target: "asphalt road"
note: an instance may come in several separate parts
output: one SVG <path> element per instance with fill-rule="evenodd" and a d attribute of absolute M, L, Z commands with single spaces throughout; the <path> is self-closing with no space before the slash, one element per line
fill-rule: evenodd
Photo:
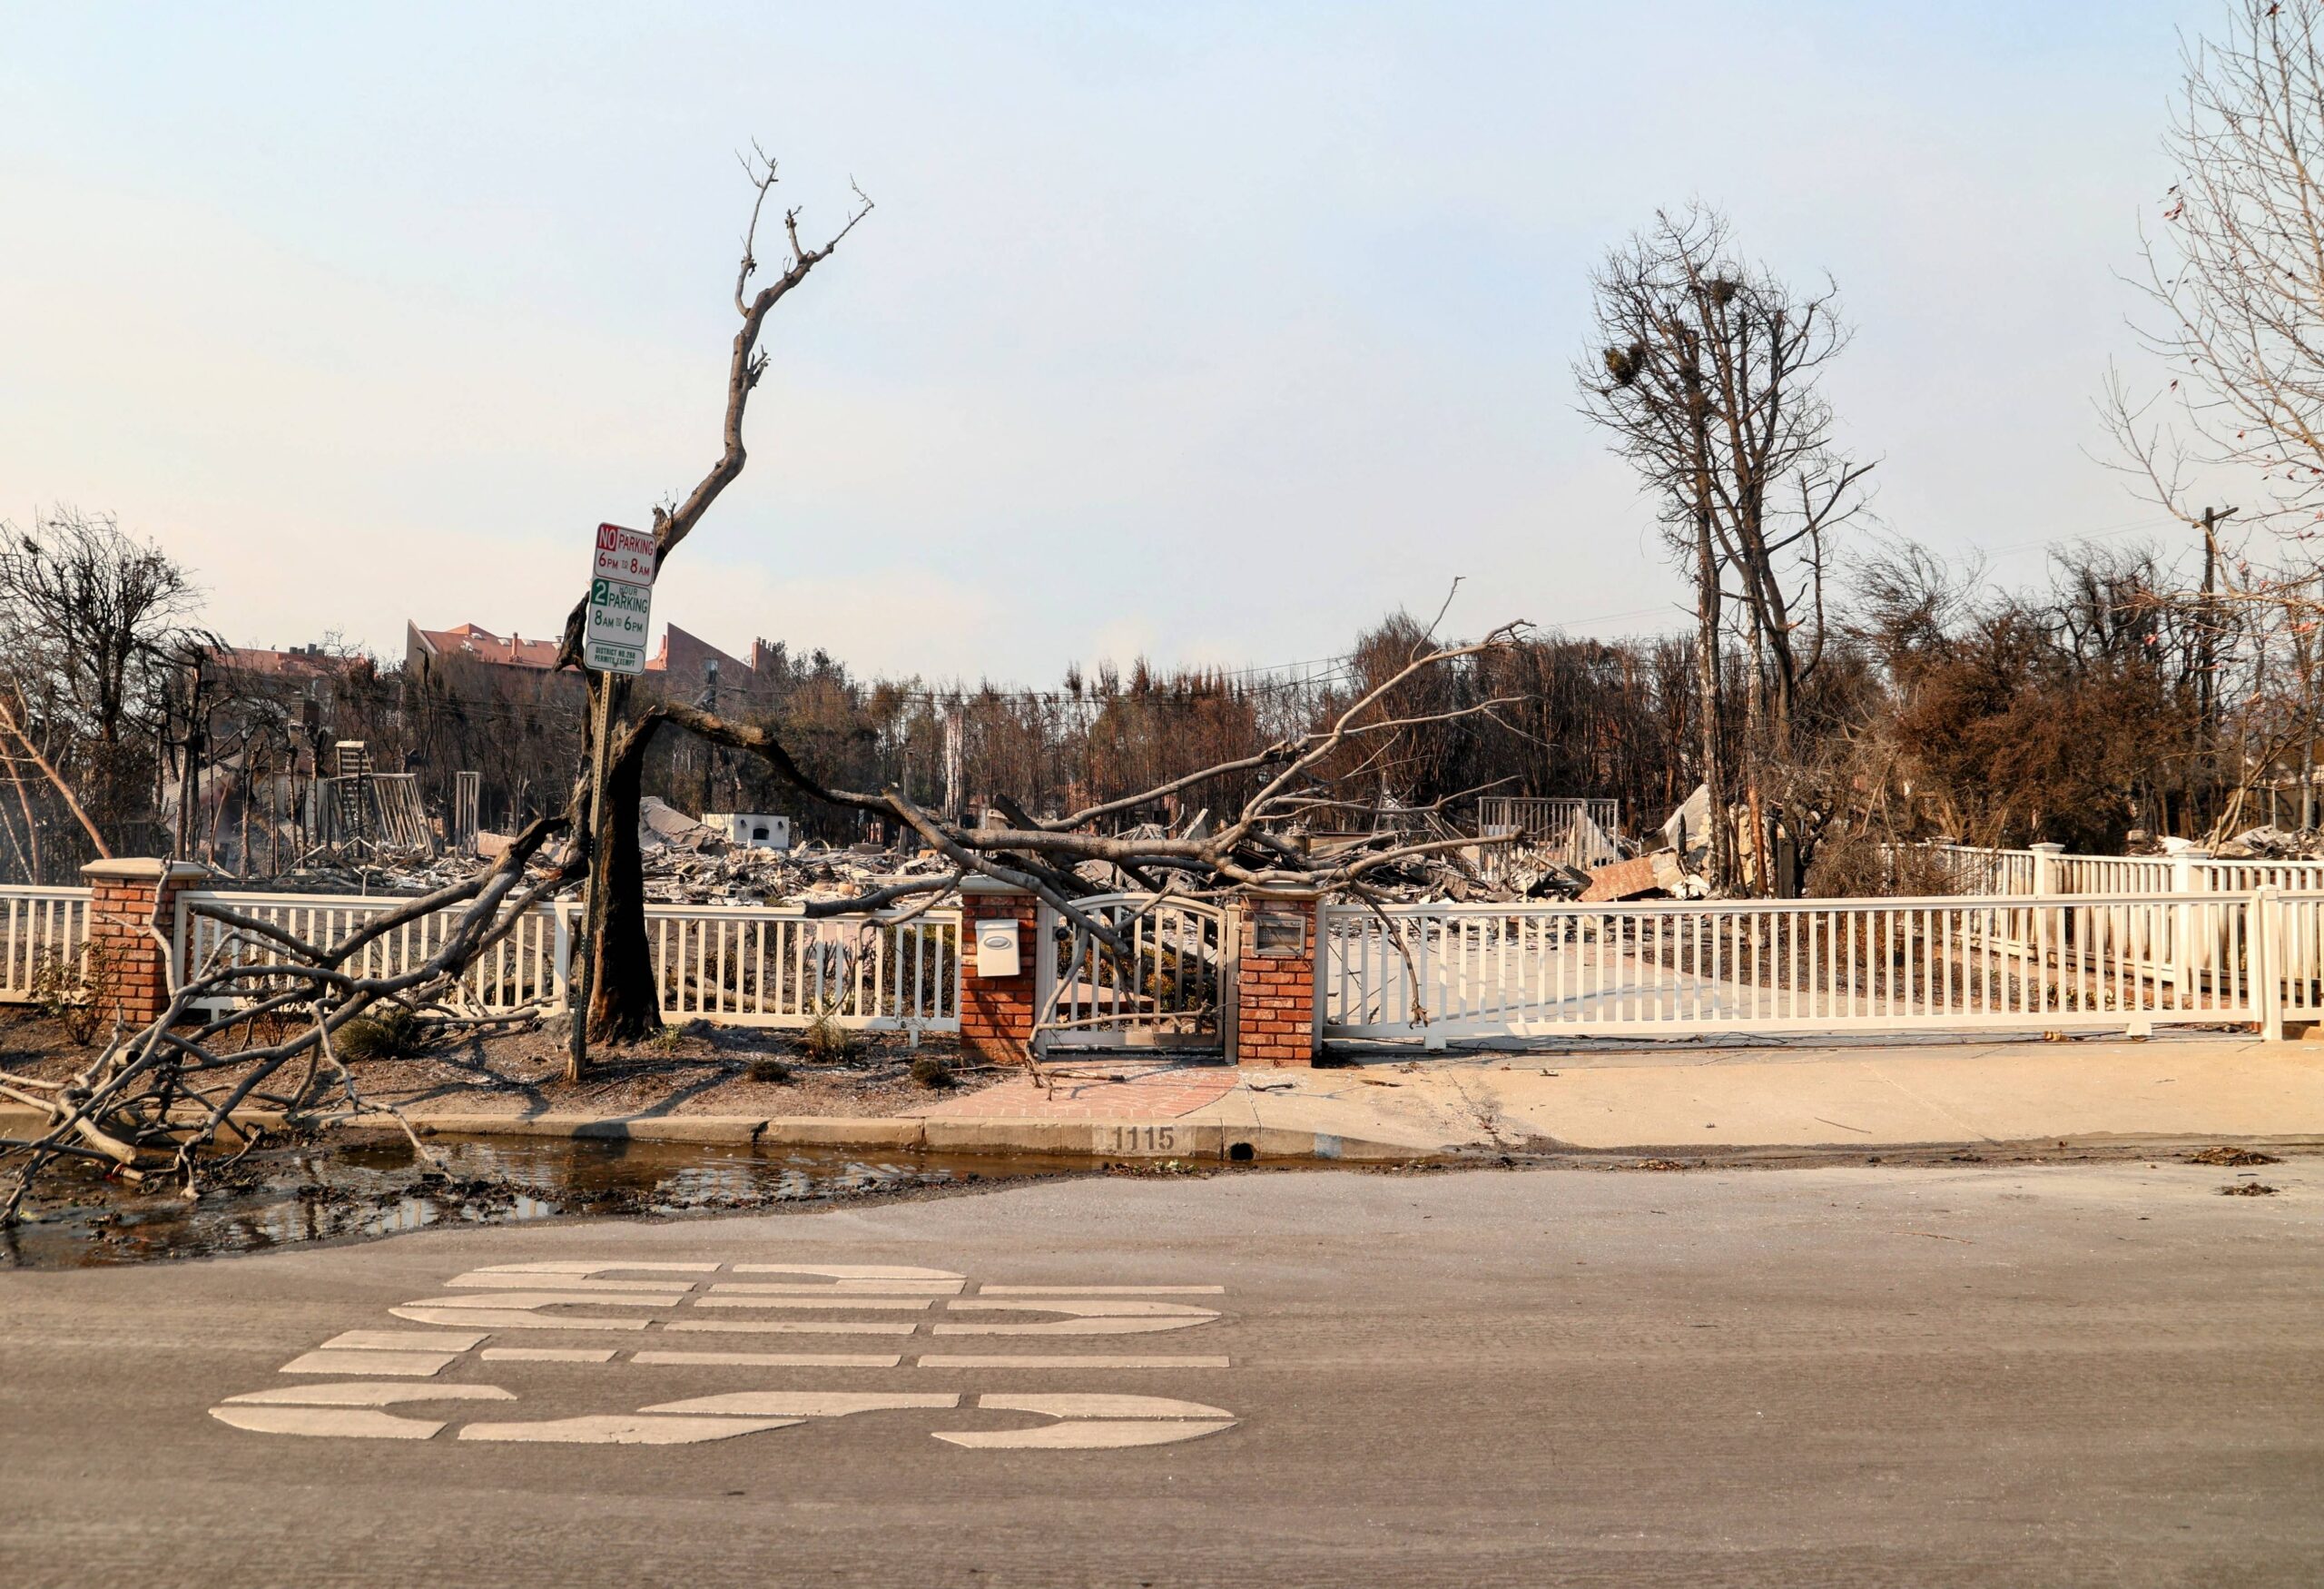
<path fill-rule="evenodd" d="M 2236 1172 L 2180 1164 L 1705 1172 L 1257 1173 L 1209 1179 L 1057 1182 L 1004 1192 L 794 1216 L 428 1232 L 369 1245 L 123 1270 L 0 1275 L 0 1581 L 10 1584 L 734 1584 L 1168 1585 L 1196 1584 L 2247 1584 L 2324 1583 L 2324 1159 L 2267 1169 L 2277 1198 L 2219 1197 Z M 709 1362 L 718 1355 L 869 1357 L 881 1367 Z M 715 1265 L 512 1277 L 494 1265 Z M 1139 1367 L 990 1361 L 1105 1357 Z"/>

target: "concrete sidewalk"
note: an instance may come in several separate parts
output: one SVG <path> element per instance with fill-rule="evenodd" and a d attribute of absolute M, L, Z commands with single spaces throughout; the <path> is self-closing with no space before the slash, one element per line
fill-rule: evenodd
<path fill-rule="evenodd" d="M 1376 1058 L 1315 1071 L 1244 1071 L 1237 1089 L 1188 1119 L 1257 1124 L 1440 1150 L 1506 1148 L 1696 1152 L 1763 1149 L 1888 1149 L 1965 1145 L 2195 1138 L 2324 1142 L 2324 1046 L 2215 1036 L 2143 1041 L 2033 1041 L 1703 1049 Z"/>
<path fill-rule="evenodd" d="M 407 1111 L 416 1127 L 440 1134 L 587 1138 L 743 1146 L 1033 1154 L 1185 1160 L 1300 1159 L 1394 1161 L 1486 1153 L 1566 1151 L 1677 1157 L 1763 1151 L 1881 1153 L 1910 1150 L 2218 1141 L 2324 1146 L 2324 1043 L 2267 1044 L 2240 1036 L 2191 1035 L 2143 1040 L 1974 1041 L 1737 1047 L 1613 1046 L 1528 1053 L 1374 1054 L 1323 1069 L 1243 1069 L 1146 1057 L 1088 1055 L 1044 1065 L 1041 1078 L 1018 1077 L 889 1117 L 473 1112 L 417 1107 Z"/>

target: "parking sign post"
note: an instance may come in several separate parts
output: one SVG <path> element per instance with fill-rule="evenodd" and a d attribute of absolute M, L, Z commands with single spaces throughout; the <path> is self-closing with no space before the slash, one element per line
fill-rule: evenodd
<path fill-rule="evenodd" d="M 587 810 L 589 857 L 580 931 L 573 939 L 567 981 L 571 1023 L 567 1080 L 578 1082 L 585 1074 L 594 951 L 599 933 L 600 873 L 604 785 L 607 776 L 613 675 L 635 676 L 644 672 L 656 556 L 653 535 L 602 523 L 596 528 L 584 631 L 584 667 L 596 675 Z"/>

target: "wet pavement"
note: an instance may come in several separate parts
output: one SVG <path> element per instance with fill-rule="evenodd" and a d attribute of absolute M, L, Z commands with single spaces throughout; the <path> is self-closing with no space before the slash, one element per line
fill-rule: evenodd
<path fill-rule="evenodd" d="M 200 1199 L 64 1173 L 19 1229 L 0 1231 L 0 1268 L 63 1268 L 131 1264 L 378 1238 L 441 1225 L 522 1223 L 561 1218 L 729 1213 L 1003 1185 L 1094 1170 L 1087 1160 L 718 1147 L 586 1139 L 442 1140 L 429 1144 L 437 1163 L 424 1161 L 403 1141 L 320 1144 L 260 1151 L 208 1170 Z"/>

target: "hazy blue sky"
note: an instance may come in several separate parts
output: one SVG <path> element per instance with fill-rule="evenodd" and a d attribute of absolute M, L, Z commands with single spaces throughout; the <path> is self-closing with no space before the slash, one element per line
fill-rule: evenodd
<path fill-rule="evenodd" d="M 399 653 L 404 618 L 548 634 L 575 597 L 598 519 L 640 524 L 714 457 L 744 185 L 733 153 L 754 137 L 779 156 L 811 232 L 839 221 L 852 174 L 880 208 L 774 321 L 747 471 L 668 569 L 655 611 L 735 650 L 756 634 L 829 648 L 861 667 L 1040 682 L 1098 655 L 1259 665 L 1328 656 L 1398 603 L 1430 607 L 1464 574 L 1455 627 L 1521 617 L 1600 634 L 1666 627 L 1679 592 L 1633 485 L 1575 413 L 1568 367 L 1584 335 L 1588 268 L 1652 210 L 1699 195 L 1729 209 L 1747 249 L 1788 274 L 1836 276 L 1859 334 L 1833 383 L 1850 443 L 1880 458 L 1878 511 L 1896 528 L 1948 548 L 1999 548 L 1998 575 L 2037 575 L 2044 541 L 2153 520 L 2097 463 L 2091 396 L 2130 340 L 2122 272 L 2168 178 L 2156 151 L 2181 28 L 2211 22 L 2205 4 L 1452 5 L 6 6 L 0 16 L 0 513 L 22 521 L 42 503 L 113 509 L 197 568 L 230 638 L 287 645 L 331 630 Z"/>

